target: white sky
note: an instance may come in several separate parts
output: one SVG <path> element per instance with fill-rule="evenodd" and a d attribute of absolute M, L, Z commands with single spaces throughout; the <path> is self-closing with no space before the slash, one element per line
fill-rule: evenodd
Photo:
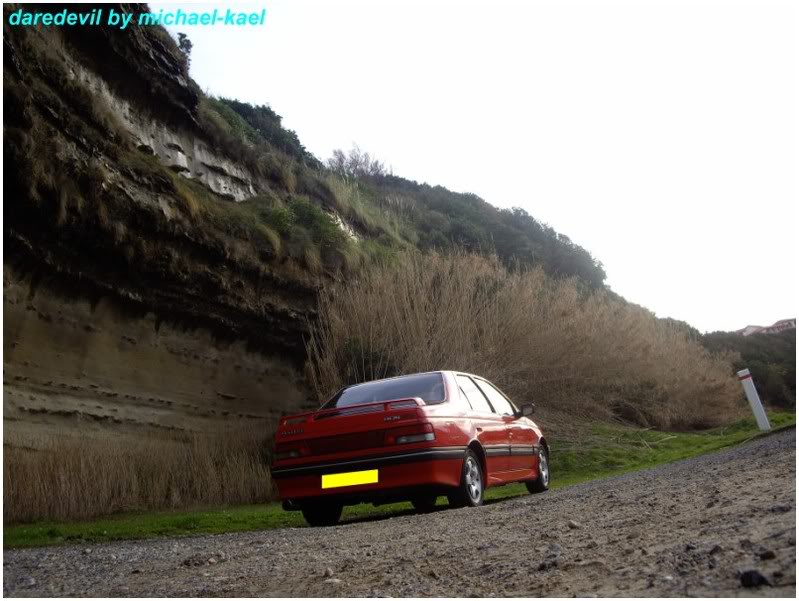
<path fill-rule="evenodd" d="M 268 9 L 265 27 L 182 27 L 194 43 L 191 75 L 210 93 L 271 106 L 320 160 L 355 142 L 392 166 L 396 175 L 475 194 L 500 207 L 519 206 L 592 252 L 605 266 L 610 286 L 629 300 L 650 308 L 659 316 L 683 319 L 703 331 L 730 330 L 796 316 L 797 116 L 797 8 L 793 2 L 690 1 L 686 2 L 407 2 L 276 0 L 258 4 L 197 5 L 193 8 Z M 150 3 L 154 10 L 177 5 Z"/>

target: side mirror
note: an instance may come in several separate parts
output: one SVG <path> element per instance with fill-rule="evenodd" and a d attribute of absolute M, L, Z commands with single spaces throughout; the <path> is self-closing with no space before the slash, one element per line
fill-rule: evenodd
<path fill-rule="evenodd" d="M 530 417 L 534 412 L 536 406 L 532 403 L 526 403 L 528 404 L 521 405 L 518 409 L 515 416 L 517 419 L 523 417 Z"/>

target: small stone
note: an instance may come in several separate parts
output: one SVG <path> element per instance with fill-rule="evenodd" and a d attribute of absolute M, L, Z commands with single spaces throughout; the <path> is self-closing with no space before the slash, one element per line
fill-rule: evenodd
<path fill-rule="evenodd" d="M 342 580 L 337 578 L 328 578 L 324 580 L 324 583 L 329 584 L 339 584 L 343 581 Z"/>
<path fill-rule="evenodd" d="M 588 542 L 586 546 L 587 549 L 592 549 L 597 547 L 598 545 L 598 543 L 594 540 L 592 540 Z"/>
<path fill-rule="evenodd" d="M 326 567 L 323 574 L 325 578 L 332 578 L 332 577 L 334 573 L 331 567 Z"/>
<path fill-rule="evenodd" d="M 740 572 L 739 574 L 741 585 L 746 588 L 751 588 L 763 586 L 771 586 L 770 581 L 758 570 L 753 569 Z"/>
<path fill-rule="evenodd" d="M 87 555 L 92 553 L 92 549 L 90 548 L 86 548 L 83 550 L 83 554 Z"/>
<path fill-rule="evenodd" d="M 545 571 L 558 566 L 558 559 L 549 559 L 538 564 L 538 571 Z"/>
<path fill-rule="evenodd" d="M 687 543 L 685 546 L 685 550 L 688 551 L 696 550 L 697 546 L 691 543 Z"/>
<path fill-rule="evenodd" d="M 21 585 L 25 587 L 30 588 L 35 586 L 37 582 L 34 577 L 28 576 L 27 577 L 23 577 L 21 580 Z"/>
<path fill-rule="evenodd" d="M 562 548 L 559 544 L 555 543 L 550 543 L 547 548 L 549 558 L 550 557 L 559 557 L 562 553 Z"/>
<path fill-rule="evenodd" d="M 574 520 L 569 520 L 567 524 L 568 528 L 571 529 L 579 529 L 582 527 L 580 523 Z"/>
<path fill-rule="evenodd" d="M 429 576 L 435 579 L 438 579 L 439 577 L 435 570 L 431 569 L 428 573 Z"/>
<path fill-rule="evenodd" d="M 217 559 L 213 557 L 212 557 L 208 559 L 207 562 L 209 565 L 213 565 L 217 563 Z"/>
<path fill-rule="evenodd" d="M 714 555 L 719 553 L 724 550 L 722 546 L 718 544 L 714 544 L 709 551 L 709 555 Z"/>
<path fill-rule="evenodd" d="M 139 574 L 143 571 L 142 570 L 138 568 L 134 568 L 131 572 L 131 574 Z"/>
<path fill-rule="evenodd" d="M 762 560 L 768 560 L 776 558 L 776 554 L 773 550 L 769 549 L 760 552 L 758 556 Z"/>

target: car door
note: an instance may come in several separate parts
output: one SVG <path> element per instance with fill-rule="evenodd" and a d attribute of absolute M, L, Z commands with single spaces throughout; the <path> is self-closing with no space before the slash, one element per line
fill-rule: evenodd
<path fill-rule="evenodd" d="M 509 431 L 509 440 L 510 454 L 508 466 L 508 470 L 533 470 L 534 458 L 533 448 L 537 441 L 537 436 L 525 418 L 515 418 L 516 408 L 504 394 L 490 382 L 479 378 L 474 378 L 477 384 L 497 412 L 501 414 L 506 421 L 506 425 Z"/>
<path fill-rule="evenodd" d="M 471 377 L 460 374 L 455 376 L 461 391 L 468 401 L 472 409 L 471 415 L 477 434 L 477 438 L 485 450 L 487 467 L 487 481 L 504 479 L 496 474 L 509 471 L 510 445 L 509 430 L 505 419 L 496 413 L 486 397 Z"/>

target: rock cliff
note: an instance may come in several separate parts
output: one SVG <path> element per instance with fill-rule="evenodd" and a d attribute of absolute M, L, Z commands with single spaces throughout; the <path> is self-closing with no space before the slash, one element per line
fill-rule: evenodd
<path fill-rule="evenodd" d="M 198 92 L 174 43 L 161 28 L 134 28 L 124 36 L 103 28 L 57 29 L 11 28 L 6 23 L 4 33 L 4 245 L 4 416 L 6 425 L 26 431 L 163 428 L 212 429 L 219 420 L 265 418 L 312 402 L 302 377 L 306 320 L 313 315 L 318 278 L 296 263 L 277 258 L 272 247 L 232 227 L 209 228 L 198 216 L 180 181 L 190 179 L 207 191 L 212 202 L 227 203 L 251 198 L 270 185 L 213 143 L 198 124 Z"/>

